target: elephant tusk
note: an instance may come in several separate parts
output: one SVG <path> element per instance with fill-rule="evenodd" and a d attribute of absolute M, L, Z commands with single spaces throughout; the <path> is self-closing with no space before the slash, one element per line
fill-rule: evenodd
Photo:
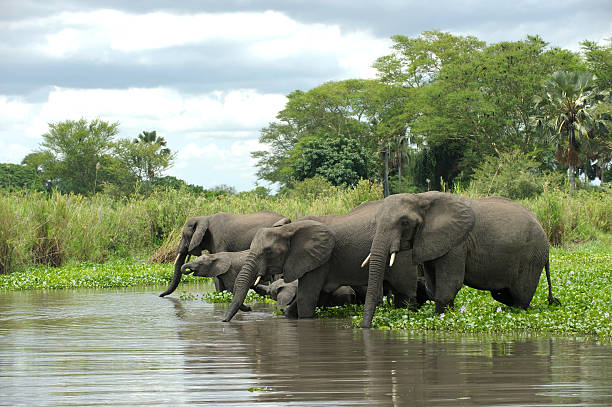
<path fill-rule="evenodd" d="M 253 285 L 253 287 L 256 286 L 257 286 L 257 285 L 260 281 L 261 280 L 261 276 L 257 276 L 257 277 Z"/>
<path fill-rule="evenodd" d="M 394 263 L 396 255 L 396 252 L 393 252 L 391 255 L 390 261 L 389 263 L 389 267 L 392 267 Z"/>
<path fill-rule="evenodd" d="M 371 257 L 371 253 L 369 253 L 365 260 L 362 262 L 361 266 L 362 268 L 366 266 L 369 262 Z"/>

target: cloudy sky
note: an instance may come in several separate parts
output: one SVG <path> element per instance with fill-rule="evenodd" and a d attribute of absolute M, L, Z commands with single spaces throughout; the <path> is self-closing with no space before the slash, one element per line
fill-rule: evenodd
<path fill-rule="evenodd" d="M 414 36 L 426 30 L 437 29 L 463 35 L 473 35 L 488 42 L 522 39 L 536 33 L 552 45 L 578 51 L 581 40 L 599 41 L 612 37 L 612 1 L 608 0 L 445 0 L 441 1 L 387 0 L 370 1 L 356 0 L 226 0 L 222 1 L 110 0 L 0 0 L 0 162 L 18 163 L 38 146 L 50 122 L 83 118 L 120 122 L 120 137 L 133 138 L 144 130 L 156 130 L 177 154 L 175 166 L 166 173 L 207 188 L 226 183 L 240 190 L 252 189 L 257 181 L 250 152 L 263 148 L 258 144 L 259 130 L 273 120 L 285 102 L 285 95 L 296 89 L 307 90 L 330 80 L 375 77 L 371 65 L 375 58 L 389 53 L 390 37 L 395 34 Z"/>

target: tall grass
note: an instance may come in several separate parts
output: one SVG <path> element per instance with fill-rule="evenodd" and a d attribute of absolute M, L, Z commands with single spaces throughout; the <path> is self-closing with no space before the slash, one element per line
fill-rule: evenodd
<path fill-rule="evenodd" d="M 334 194 L 304 199 L 276 197 L 261 197 L 253 192 L 227 196 L 220 196 L 212 199 L 175 190 L 154 193 L 147 198 L 135 197 L 118 201 L 106 195 L 98 195 L 88 198 L 77 195 L 48 194 L 36 192 L 12 192 L 0 194 L 0 273 L 8 273 L 33 265 L 57 266 L 72 262 L 103 262 L 112 258 L 148 256 L 158 247 L 164 244 L 172 246 L 171 239 L 178 238 L 180 229 L 188 217 L 214 214 L 218 212 L 249 213 L 264 210 L 271 210 L 293 219 L 309 214 L 321 214 L 344 213 L 365 201 L 380 199 L 380 189 L 364 181 L 352 189 L 342 190 L 338 189 Z"/>
<path fill-rule="evenodd" d="M 13 192 L 0 194 L 0 273 L 8 273 L 33 265 L 57 266 L 77 262 L 102 262 L 115 258 L 146 258 L 161 246 L 171 249 L 176 247 L 182 226 L 188 217 L 213 214 L 218 212 L 247 213 L 270 209 L 294 220 L 302 216 L 344 213 L 365 201 L 380 199 L 381 189 L 364 181 L 351 190 L 336 189 L 331 193 L 291 197 L 259 196 L 253 192 L 210 198 L 173 190 L 155 193 L 147 198 L 135 197 L 118 201 L 106 195 L 98 195 L 88 198 L 77 195 L 48 194 L 37 192 Z M 520 202 L 534 212 L 542 224 L 551 243 L 555 245 L 601 239 L 610 239 L 612 228 L 612 196 L 611 192 L 581 191 L 570 193 L 553 190 Z"/>

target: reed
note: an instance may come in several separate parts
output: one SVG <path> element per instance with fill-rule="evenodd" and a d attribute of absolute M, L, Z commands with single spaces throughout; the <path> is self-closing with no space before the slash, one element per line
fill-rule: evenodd
<path fill-rule="evenodd" d="M 270 196 L 262 197 L 253 192 L 209 198 L 174 190 L 157 191 L 146 198 L 135 196 L 120 201 L 102 193 L 89 198 L 78 195 L 49 194 L 27 191 L 3 193 L 0 197 L 0 273 L 8 273 L 36 265 L 57 266 L 81 262 L 101 263 L 112 259 L 123 258 L 145 259 L 162 246 L 167 248 L 178 242 L 183 224 L 189 217 L 214 214 L 218 212 L 249 213 L 264 210 L 271 210 L 293 219 L 309 214 L 323 214 L 344 213 L 363 202 L 380 198 L 380 188 L 364 181 L 352 189 L 338 190 L 335 194 L 309 198 L 293 198 Z"/>

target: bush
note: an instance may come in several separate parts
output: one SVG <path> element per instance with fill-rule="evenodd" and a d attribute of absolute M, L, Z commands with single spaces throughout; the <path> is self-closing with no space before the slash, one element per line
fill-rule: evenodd
<path fill-rule="evenodd" d="M 294 182 L 292 188 L 286 191 L 287 196 L 294 199 L 307 199 L 311 200 L 322 196 L 335 194 L 340 190 L 333 185 L 326 179 L 320 176 L 316 176 L 311 178 L 307 178 L 301 181 Z"/>
<path fill-rule="evenodd" d="M 557 190 L 551 190 L 543 193 L 535 199 L 523 201 L 523 205 L 534 212 L 546 232 L 550 243 L 554 245 L 559 245 L 570 242 L 581 242 L 600 239 L 605 239 L 604 235 L 612 232 L 612 193 L 601 190 L 578 190 L 571 193 Z"/>
<path fill-rule="evenodd" d="M 469 187 L 471 195 L 486 196 L 497 195 L 516 200 L 531 198 L 541 193 L 548 187 L 562 185 L 563 175 L 544 173 L 538 170 L 539 163 L 516 150 L 508 153 L 501 153 L 499 157 L 493 156 L 485 157 L 484 161 L 475 171 Z"/>

